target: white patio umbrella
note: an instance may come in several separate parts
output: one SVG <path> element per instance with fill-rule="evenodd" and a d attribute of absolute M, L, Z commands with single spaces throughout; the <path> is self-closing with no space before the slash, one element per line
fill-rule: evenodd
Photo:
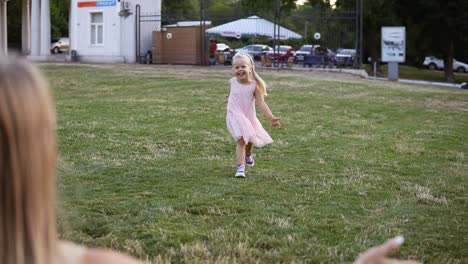
<path fill-rule="evenodd" d="M 275 33 L 274 25 L 275 24 L 265 19 L 261 18 L 257 16 L 250 16 L 250 17 L 238 20 L 214 27 L 206 30 L 206 33 L 211 34 L 215 34 L 220 35 L 224 37 L 230 37 L 239 38 L 244 35 L 253 36 L 265 36 L 273 38 Z M 302 39 L 301 35 L 283 27 L 279 26 L 279 31 L 280 32 L 276 32 L 277 37 L 282 40 L 291 39 Z M 276 30 L 278 31 L 278 26 Z"/>

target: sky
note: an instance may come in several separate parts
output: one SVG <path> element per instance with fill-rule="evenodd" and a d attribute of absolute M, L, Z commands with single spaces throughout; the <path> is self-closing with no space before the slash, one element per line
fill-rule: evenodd
<path fill-rule="evenodd" d="M 295 3 L 298 5 L 302 5 L 306 2 L 308 1 L 306 0 L 299 0 Z M 330 3 L 332 6 L 335 4 L 336 0 L 331 0 Z"/>

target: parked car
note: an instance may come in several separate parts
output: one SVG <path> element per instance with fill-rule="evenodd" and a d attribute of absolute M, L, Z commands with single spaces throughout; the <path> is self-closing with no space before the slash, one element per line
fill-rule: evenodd
<path fill-rule="evenodd" d="M 295 60 L 297 63 L 301 63 L 303 62 L 306 55 L 314 55 L 314 49 L 320 46 L 321 45 L 311 45 L 307 44 L 300 47 L 300 49 L 295 52 Z"/>
<path fill-rule="evenodd" d="M 251 55 L 254 59 L 259 60 L 261 56 L 261 55 L 266 54 L 274 49 L 270 47 L 271 46 L 260 44 L 253 44 L 234 50 L 237 52 L 245 53 Z"/>
<path fill-rule="evenodd" d="M 65 51 L 68 51 L 69 47 L 69 39 L 65 37 L 61 37 L 63 38 L 53 39 L 52 41 L 50 49 L 53 54 L 61 53 Z"/>
<path fill-rule="evenodd" d="M 294 51 L 291 46 L 285 45 L 278 45 L 274 47 L 272 51 L 269 51 L 267 55 L 273 60 L 282 61 L 287 61 L 288 58 L 292 56 L 294 56 Z"/>
<path fill-rule="evenodd" d="M 217 50 L 218 52 L 222 52 L 226 50 L 226 49 L 230 50 L 230 48 L 227 44 L 223 43 L 217 43 Z"/>
<path fill-rule="evenodd" d="M 444 69 L 444 63 L 443 59 L 437 58 L 434 56 L 426 56 L 423 65 L 427 67 L 431 70 L 440 70 Z M 459 72 L 468 72 L 468 64 L 463 63 L 454 59 L 453 62 L 453 70 Z"/>
<path fill-rule="evenodd" d="M 336 54 L 335 57 L 336 65 L 339 66 L 345 66 L 343 67 L 349 66 L 353 66 L 356 53 L 356 50 L 354 49 L 339 49 Z"/>

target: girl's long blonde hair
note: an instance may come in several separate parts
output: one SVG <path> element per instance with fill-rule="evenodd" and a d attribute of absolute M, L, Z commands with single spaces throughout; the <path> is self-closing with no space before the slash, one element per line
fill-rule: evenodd
<path fill-rule="evenodd" d="M 57 240 L 55 209 L 55 176 L 56 156 L 55 113 L 53 100 L 46 83 L 36 69 L 28 62 L 15 58 L 0 57 L 0 263 L 31 264 L 44 264 L 55 263 Z"/>
<path fill-rule="evenodd" d="M 256 72 L 255 69 L 255 65 L 254 61 L 250 55 L 242 53 L 236 53 L 233 58 L 233 64 L 236 59 L 245 59 L 248 61 L 251 66 L 252 72 L 252 76 L 255 80 L 260 91 L 263 95 L 267 95 L 266 83 L 264 81 Z"/>

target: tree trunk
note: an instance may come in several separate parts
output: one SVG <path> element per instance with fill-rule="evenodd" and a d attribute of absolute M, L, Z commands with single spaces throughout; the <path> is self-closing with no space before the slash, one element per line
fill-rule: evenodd
<path fill-rule="evenodd" d="M 379 37 L 374 33 L 381 29 L 368 27 L 369 30 L 364 29 L 363 35 L 364 39 L 363 44 L 364 54 L 368 54 L 369 55 L 371 59 L 371 63 L 372 73 L 373 75 L 373 63 L 376 62 L 377 69 L 376 70 L 376 75 L 378 76 L 382 76 L 381 61 L 381 52 L 375 40 Z M 368 22 L 364 22 L 365 25 Z"/>
<path fill-rule="evenodd" d="M 455 81 L 453 70 L 454 50 L 454 45 L 452 40 L 449 40 L 449 42 L 447 46 L 447 49 L 445 53 L 444 60 L 444 67 L 445 77 L 446 81 L 450 83 L 454 83 Z"/>

